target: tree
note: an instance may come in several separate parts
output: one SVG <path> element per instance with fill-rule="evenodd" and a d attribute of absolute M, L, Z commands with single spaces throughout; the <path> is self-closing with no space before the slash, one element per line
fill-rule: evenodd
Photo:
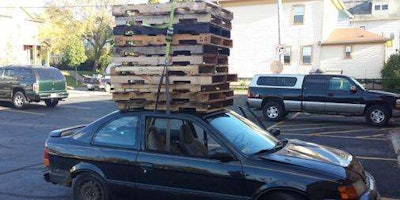
<path fill-rule="evenodd" d="M 62 61 L 62 63 L 72 67 L 78 68 L 77 67 L 87 59 L 87 56 L 85 54 L 85 49 L 82 42 L 81 38 L 77 37 L 72 37 L 67 41 L 67 45 L 65 47 L 63 56 Z"/>
<path fill-rule="evenodd" d="M 381 71 L 382 78 L 383 80 L 382 81 L 384 88 L 393 91 L 400 91 L 400 54 L 393 54 L 384 65 L 383 69 Z"/>

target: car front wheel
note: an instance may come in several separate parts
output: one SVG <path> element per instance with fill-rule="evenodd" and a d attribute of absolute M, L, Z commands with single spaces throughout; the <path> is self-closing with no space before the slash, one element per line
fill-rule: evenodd
<path fill-rule="evenodd" d="M 56 99 L 47 99 L 49 100 L 45 100 L 45 103 L 47 107 L 55 107 L 58 103 L 59 101 Z"/>
<path fill-rule="evenodd" d="M 285 111 L 281 103 L 277 102 L 268 102 L 264 105 L 263 110 L 263 114 L 266 120 L 271 121 L 278 121 L 284 117 L 286 112 Z"/>
<path fill-rule="evenodd" d="M 366 110 L 365 115 L 366 121 L 371 125 L 380 127 L 384 126 L 388 124 L 390 118 L 390 114 L 388 110 L 385 106 L 381 105 L 373 105 Z"/>
<path fill-rule="evenodd" d="M 104 180 L 100 177 L 97 175 L 90 173 L 82 173 L 77 176 L 74 180 L 73 185 L 73 199 L 76 200 L 108 200 L 109 198 L 109 194 L 106 188 L 106 184 Z"/>
<path fill-rule="evenodd" d="M 25 95 L 21 92 L 16 92 L 13 96 L 12 101 L 15 108 L 19 109 L 23 109 L 25 106 L 27 102 L 26 99 Z"/>

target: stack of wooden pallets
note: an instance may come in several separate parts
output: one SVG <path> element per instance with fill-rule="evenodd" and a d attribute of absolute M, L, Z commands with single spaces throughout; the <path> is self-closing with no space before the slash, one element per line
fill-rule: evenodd
<path fill-rule="evenodd" d="M 228 107 L 233 104 L 233 90 L 229 88 L 229 83 L 237 80 L 237 76 L 228 72 L 228 57 L 232 46 L 231 33 L 231 21 L 233 17 L 232 13 L 212 3 L 195 1 L 197 2 L 175 3 L 174 32 L 171 45 L 171 60 L 168 67 L 169 73 L 169 87 L 171 102 L 170 107 L 172 111 L 191 109 L 200 112 L 210 112 Z M 114 87 L 113 100 L 117 102 L 120 110 L 129 110 L 138 108 L 155 109 L 158 87 L 165 62 L 167 28 L 154 28 L 169 23 L 170 17 L 171 4 L 165 4 L 147 4 L 120 6 L 113 6 L 113 14 L 116 18 L 116 25 L 114 29 L 115 45 L 113 62 L 119 65 L 112 70 L 111 82 Z M 158 110 L 166 110 L 165 78 L 159 96 Z"/>

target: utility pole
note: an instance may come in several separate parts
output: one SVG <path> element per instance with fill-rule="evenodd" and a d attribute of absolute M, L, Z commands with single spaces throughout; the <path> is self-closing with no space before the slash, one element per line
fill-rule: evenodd
<path fill-rule="evenodd" d="M 277 4 L 278 16 L 278 44 L 281 48 L 282 47 L 281 36 L 281 20 L 282 4 L 282 0 L 277 0 Z M 278 60 L 282 63 L 283 63 L 282 60 L 283 56 L 279 53 L 278 54 L 279 58 Z"/>

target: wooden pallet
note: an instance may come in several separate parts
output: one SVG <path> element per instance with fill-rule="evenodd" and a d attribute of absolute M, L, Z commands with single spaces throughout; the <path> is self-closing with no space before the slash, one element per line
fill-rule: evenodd
<path fill-rule="evenodd" d="M 205 45 L 187 45 L 183 46 L 172 46 L 170 50 L 171 55 L 173 56 L 184 55 L 188 56 L 189 55 L 198 55 L 209 54 L 222 55 L 229 56 L 230 52 L 230 50 L 226 48 L 220 48 L 215 46 Z M 120 56 L 136 56 L 151 55 L 155 55 L 164 56 L 166 52 L 166 47 L 164 46 L 149 46 L 145 47 L 115 47 L 114 49 L 114 53 Z"/>
<path fill-rule="evenodd" d="M 185 84 L 183 83 L 198 85 L 208 85 L 216 83 L 221 83 L 232 82 L 237 81 L 237 74 L 228 74 L 223 73 L 219 74 L 215 74 L 206 76 L 169 76 L 170 85 L 175 84 Z M 113 84 L 159 84 L 161 77 L 162 76 L 158 76 L 142 75 L 141 76 L 135 75 L 129 76 L 111 76 L 110 82 Z M 165 85 L 165 78 L 163 83 Z"/>
<path fill-rule="evenodd" d="M 113 16 L 131 16 L 154 15 L 168 15 L 171 10 L 171 6 L 168 2 L 164 4 L 155 4 L 123 5 L 113 6 L 112 11 Z M 185 15 L 183 14 L 200 13 L 209 13 L 222 18 L 229 20 L 233 20 L 233 13 L 225 9 L 224 9 L 217 5 L 209 2 L 181 2 L 175 4 L 175 13 L 179 15 L 180 14 Z"/>
<path fill-rule="evenodd" d="M 228 64 L 226 63 L 219 63 L 219 56 L 217 55 L 209 54 L 208 55 L 204 55 L 182 56 L 172 56 L 171 58 L 171 62 L 169 62 L 173 65 L 185 66 L 190 65 L 197 65 L 208 64 L 212 65 L 223 64 Z M 151 66 L 164 66 L 165 64 L 165 57 L 163 56 L 155 56 L 149 57 L 145 56 L 133 57 L 129 56 L 131 57 L 113 57 L 112 62 L 118 64 L 132 66 L 136 65 Z"/>
<path fill-rule="evenodd" d="M 184 84 L 173 84 L 169 86 L 170 93 L 171 92 L 193 92 L 210 91 L 229 90 L 231 84 L 227 83 L 220 83 L 204 85 L 187 84 L 183 83 Z M 158 91 L 158 85 L 154 84 L 114 84 L 114 91 L 112 91 L 117 93 L 126 92 L 152 92 L 154 93 Z M 161 88 L 160 92 L 165 92 L 166 90 L 166 86 L 161 84 Z"/>
<path fill-rule="evenodd" d="M 228 73 L 228 66 L 220 65 L 222 66 L 206 65 L 191 65 L 189 66 L 168 66 L 169 75 L 184 75 L 188 76 L 201 75 L 207 75 L 219 73 Z M 111 69 L 111 75 L 159 75 L 163 73 L 164 67 L 162 66 L 119 66 Z"/>
<path fill-rule="evenodd" d="M 219 26 L 228 30 L 232 30 L 232 25 L 230 20 L 224 19 L 214 15 L 210 13 L 194 13 L 196 14 L 175 15 L 173 23 L 176 24 L 180 23 L 183 24 L 206 23 L 210 23 L 214 25 Z M 130 26 L 147 24 L 150 25 L 159 25 L 168 24 L 170 19 L 169 15 L 144 15 L 140 16 L 118 17 L 116 17 L 116 26 L 123 25 L 132 25 Z"/>
<path fill-rule="evenodd" d="M 201 92 L 170 92 L 171 101 L 178 102 L 195 102 L 210 103 L 218 101 L 232 99 L 234 94 L 233 90 L 225 90 L 223 91 Z M 115 101 L 120 101 L 139 100 L 143 100 L 155 102 L 157 99 L 157 93 L 153 93 L 149 92 L 148 93 L 136 92 L 128 92 L 120 93 L 114 92 L 111 98 Z M 165 92 L 160 94 L 159 101 L 166 101 L 167 96 Z"/>
<path fill-rule="evenodd" d="M 208 113 L 226 109 L 233 105 L 233 99 L 228 99 L 230 100 L 223 100 L 215 102 L 209 103 L 182 102 L 172 102 L 170 105 L 170 110 L 173 111 L 194 111 L 202 113 Z M 128 110 L 141 109 L 154 110 L 157 103 L 143 100 L 138 100 L 140 101 L 123 101 L 117 102 L 119 110 Z M 157 110 L 166 110 L 167 108 L 165 102 L 159 102 Z"/>
<path fill-rule="evenodd" d="M 217 46 L 223 48 L 230 48 L 234 45 L 231 39 L 227 39 L 213 34 L 206 33 L 204 34 L 195 35 L 185 34 L 177 34 L 173 35 L 173 39 L 171 44 L 175 46 L 178 45 L 208 45 Z M 123 36 L 118 35 L 114 36 L 115 46 L 121 46 L 119 47 L 128 46 L 159 46 L 166 45 L 166 38 L 164 35 L 150 36 L 143 35 Z"/>
<path fill-rule="evenodd" d="M 198 23 L 194 24 L 174 24 L 173 26 L 175 34 L 189 34 L 196 35 L 206 33 L 210 33 L 221 36 L 227 38 L 231 38 L 231 31 L 217 26 L 209 23 Z M 160 35 L 165 35 L 167 32 L 167 28 L 163 29 L 153 28 L 154 27 L 138 26 L 120 25 L 113 28 L 113 35 L 123 35 L 127 36 L 138 35 L 147 35 L 151 36 Z"/>

